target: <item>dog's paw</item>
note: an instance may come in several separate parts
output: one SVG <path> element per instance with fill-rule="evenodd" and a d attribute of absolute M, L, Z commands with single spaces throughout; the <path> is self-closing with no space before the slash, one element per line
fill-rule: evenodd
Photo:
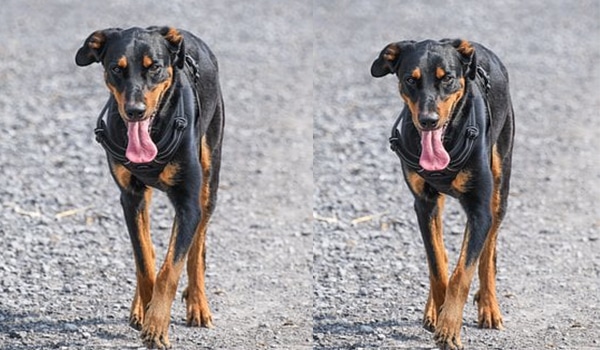
<path fill-rule="evenodd" d="M 435 336 L 435 340 L 437 345 L 440 350 L 460 350 L 464 349 L 461 342 L 460 337 L 460 332 L 455 332 L 445 328 L 443 328 L 438 331 L 436 331 Z"/>
<path fill-rule="evenodd" d="M 481 294 L 478 291 L 475 295 L 474 300 L 478 306 L 478 326 L 481 328 L 488 328 L 502 330 L 503 328 L 503 321 L 499 306 L 495 296 L 491 296 L 487 294 Z"/>
<path fill-rule="evenodd" d="M 193 327 L 198 327 L 213 328 L 212 317 L 206 298 L 202 298 L 196 293 L 189 293 L 187 287 L 183 293 L 183 298 L 186 302 L 186 322 L 188 326 Z"/>
<path fill-rule="evenodd" d="M 459 313 L 446 312 L 444 308 L 440 313 L 435 329 L 434 339 L 439 348 L 443 350 L 458 350 L 463 349 L 460 337 L 460 333 L 462 324 L 462 315 Z"/>
<path fill-rule="evenodd" d="M 171 345 L 168 338 L 168 330 L 170 319 L 170 313 L 168 308 L 157 306 L 151 303 L 146 312 L 141 333 L 141 338 L 145 346 L 149 349 L 170 349 Z"/>
<path fill-rule="evenodd" d="M 136 330 L 140 331 L 142 329 L 144 318 L 144 308 L 141 298 L 136 294 L 132 303 L 129 319 L 129 325 Z"/>
<path fill-rule="evenodd" d="M 434 318 L 427 316 L 425 316 L 423 320 L 423 328 L 426 330 L 430 332 L 434 332 L 435 330 L 435 323 L 436 323 Z"/>
<path fill-rule="evenodd" d="M 129 323 L 130 327 L 138 331 L 142 330 L 143 322 L 143 316 L 139 315 L 141 314 L 133 313 L 133 311 L 130 315 L 129 319 Z"/>
<path fill-rule="evenodd" d="M 210 312 L 208 308 L 204 309 L 204 310 L 196 305 L 187 305 L 187 314 L 186 321 L 188 326 L 193 327 L 198 327 L 213 328 L 214 326 L 212 322 L 212 317 Z"/>
<path fill-rule="evenodd" d="M 435 307 L 431 306 L 430 308 L 429 303 L 425 311 L 423 319 L 423 328 L 430 332 L 434 332 L 435 330 L 436 323 L 437 317 L 437 310 L 435 310 Z"/>

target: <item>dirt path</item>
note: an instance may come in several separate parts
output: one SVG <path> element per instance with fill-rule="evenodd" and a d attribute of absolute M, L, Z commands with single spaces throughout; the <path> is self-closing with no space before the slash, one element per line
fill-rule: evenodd
<path fill-rule="evenodd" d="M 314 349 L 433 348 L 432 336 L 420 327 L 428 286 L 427 267 L 409 193 L 401 177 L 399 160 L 388 148 L 387 137 L 401 105 L 393 75 L 377 81 L 369 76 L 370 63 L 387 43 L 399 40 L 456 37 L 479 41 L 498 53 L 508 67 L 517 122 L 517 131 L 509 212 L 499 237 L 498 288 L 506 329 L 500 332 L 476 329 L 476 308 L 469 302 L 464 313 L 463 343 L 470 349 L 600 349 L 600 325 L 597 316 L 600 311 L 600 196 L 599 117 L 600 100 L 599 41 L 599 3 L 585 0 L 572 6 L 560 1 L 509 1 L 486 2 L 471 1 L 455 2 L 437 1 L 408 3 L 400 1 L 322 1 L 315 5 L 315 74 L 314 177 L 315 181 L 314 266 Z M 453 265 L 459 249 L 465 217 L 455 202 L 447 204 L 445 220 L 446 244 Z"/>
<path fill-rule="evenodd" d="M 185 304 L 180 301 L 183 279 L 172 314 L 170 337 L 177 349 L 310 349 L 312 341 L 311 293 L 312 237 L 311 217 L 312 169 L 312 54 L 311 6 L 305 2 L 249 1 L 149 1 L 127 5 L 120 1 L 86 2 L 82 1 L 6 1 L 0 10 L 0 207 L 0 349 L 58 349 L 139 348 L 138 333 L 126 325 L 135 282 L 133 259 L 118 200 L 118 192 L 108 174 L 102 149 L 93 140 L 94 121 L 108 94 L 103 84 L 101 66 L 83 69 L 74 65 L 74 54 L 85 38 L 94 30 L 109 27 L 172 25 L 194 31 L 210 45 L 220 61 L 222 87 L 225 95 L 227 121 L 219 203 L 209 231 L 207 261 L 207 287 L 216 329 L 192 329 L 185 326 Z M 163 195 L 155 195 L 152 228 L 159 261 L 165 255 L 173 212 Z"/>

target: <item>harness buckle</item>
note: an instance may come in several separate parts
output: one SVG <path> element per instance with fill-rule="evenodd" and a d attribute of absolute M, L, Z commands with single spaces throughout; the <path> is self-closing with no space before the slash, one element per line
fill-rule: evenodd
<path fill-rule="evenodd" d="M 182 130 L 186 128 L 188 123 L 187 119 L 182 117 L 180 117 L 175 119 L 175 128 L 178 130 Z"/>
<path fill-rule="evenodd" d="M 478 137 L 479 135 L 479 129 L 475 126 L 468 126 L 466 130 L 466 134 L 467 138 L 472 139 L 474 139 Z"/>
<path fill-rule="evenodd" d="M 102 128 L 96 128 L 94 129 L 95 137 L 96 142 L 101 143 L 104 139 L 104 129 Z"/>

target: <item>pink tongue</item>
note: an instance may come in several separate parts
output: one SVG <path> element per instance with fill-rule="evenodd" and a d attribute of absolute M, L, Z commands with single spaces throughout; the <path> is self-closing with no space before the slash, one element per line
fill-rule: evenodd
<path fill-rule="evenodd" d="M 442 137 L 443 130 L 440 128 L 432 131 L 423 131 L 421 134 L 421 140 L 422 150 L 419 163 L 422 168 L 428 171 L 439 171 L 445 169 L 448 165 L 451 158 L 443 146 Z"/>
<path fill-rule="evenodd" d="M 134 163 L 147 163 L 153 161 L 157 154 L 157 148 L 149 134 L 149 127 L 150 119 L 138 122 L 127 122 L 128 132 L 128 143 L 126 153 L 127 159 Z"/>

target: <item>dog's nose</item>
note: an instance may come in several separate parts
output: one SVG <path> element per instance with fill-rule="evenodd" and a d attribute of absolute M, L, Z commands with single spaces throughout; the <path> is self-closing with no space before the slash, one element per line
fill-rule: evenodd
<path fill-rule="evenodd" d="M 424 114 L 419 117 L 419 122 L 421 126 L 424 130 L 430 130 L 435 129 L 438 125 L 439 119 L 440 119 L 438 114 L 436 113 L 427 113 L 429 114 Z"/>
<path fill-rule="evenodd" d="M 146 105 L 145 104 L 141 102 L 136 102 L 138 103 L 130 103 L 126 105 L 125 111 L 126 113 L 128 118 L 133 121 L 136 120 L 142 119 L 146 109 Z"/>

